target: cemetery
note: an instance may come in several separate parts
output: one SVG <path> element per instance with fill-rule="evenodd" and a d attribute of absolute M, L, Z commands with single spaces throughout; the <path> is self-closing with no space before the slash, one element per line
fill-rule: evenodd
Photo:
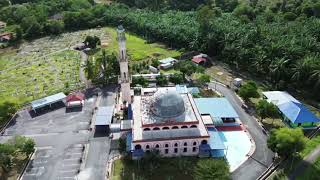
<path fill-rule="evenodd" d="M 6 52 L 0 52 L 0 81 L 1 85 L 0 90 L 0 104 L 7 101 L 13 102 L 19 104 L 23 104 L 42 97 L 63 91 L 64 92 L 68 92 L 75 89 L 80 89 L 85 86 L 83 84 L 79 78 L 80 60 L 80 55 L 78 51 L 71 50 L 73 46 L 83 41 L 87 35 L 106 36 L 106 31 L 102 29 L 93 29 L 89 30 L 86 30 L 61 34 L 61 35 L 53 37 L 45 37 L 32 41 L 22 43 L 19 49 L 10 50 Z"/>

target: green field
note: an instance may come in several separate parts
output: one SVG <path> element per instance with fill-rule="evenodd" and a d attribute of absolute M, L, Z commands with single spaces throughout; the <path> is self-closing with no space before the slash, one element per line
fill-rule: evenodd
<path fill-rule="evenodd" d="M 127 48 L 127 52 L 130 58 L 130 60 L 136 61 L 149 59 L 153 58 L 158 59 L 160 59 L 168 57 L 178 57 L 182 54 L 179 51 L 167 49 L 165 46 L 157 43 L 154 43 L 148 44 L 147 41 L 135 35 L 130 33 L 126 33 L 127 42 L 126 44 Z M 108 45 L 107 50 L 109 50 L 113 52 L 118 52 L 118 43 L 116 39 L 117 34 L 115 28 L 106 28 L 107 33 L 109 34 L 111 38 Z"/>

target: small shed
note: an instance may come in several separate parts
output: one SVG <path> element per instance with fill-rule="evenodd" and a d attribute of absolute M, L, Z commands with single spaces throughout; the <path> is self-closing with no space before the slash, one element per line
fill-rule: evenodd
<path fill-rule="evenodd" d="M 149 67 L 149 71 L 153 73 L 158 73 L 158 69 L 157 68 L 150 65 Z"/>
<path fill-rule="evenodd" d="M 58 102 L 62 102 L 65 103 L 66 96 L 65 94 L 61 92 L 61 93 L 56 94 L 49 96 L 46 97 L 41 99 L 36 100 L 31 102 L 31 106 L 33 111 L 36 112 L 37 109 L 44 107 L 49 105 L 51 108 L 51 105 Z"/>
<path fill-rule="evenodd" d="M 83 93 L 79 92 L 75 93 L 73 93 L 67 96 L 66 101 L 67 108 L 78 107 L 82 107 L 84 103 L 85 95 Z"/>
<path fill-rule="evenodd" d="M 166 59 L 159 60 L 160 64 L 169 64 L 167 63 L 173 64 L 177 62 L 177 60 L 171 57 L 167 57 L 169 58 L 164 58 Z"/>
<path fill-rule="evenodd" d="M 198 65 L 205 65 L 207 60 L 205 58 L 201 57 L 196 57 L 196 56 L 192 58 L 192 62 Z"/>
<path fill-rule="evenodd" d="M 235 78 L 233 81 L 233 83 L 236 87 L 240 87 L 242 85 L 242 81 L 244 81 L 240 78 Z"/>
<path fill-rule="evenodd" d="M 160 67 L 162 69 L 168 69 L 174 66 L 172 65 L 174 64 L 168 63 L 164 63 L 166 64 L 161 64 Z"/>
<path fill-rule="evenodd" d="M 98 111 L 96 112 L 95 119 L 95 125 L 96 131 L 104 132 L 105 133 L 109 133 L 110 127 L 110 123 L 111 125 L 113 115 L 114 107 L 112 106 L 106 106 L 102 107 L 98 107 Z"/>
<path fill-rule="evenodd" d="M 10 32 L 8 32 L 0 34 L 0 42 L 7 42 L 11 40 L 13 36 L 14 35 Z"/>

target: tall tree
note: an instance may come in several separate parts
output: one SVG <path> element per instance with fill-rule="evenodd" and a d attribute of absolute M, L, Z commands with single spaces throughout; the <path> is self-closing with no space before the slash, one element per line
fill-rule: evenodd
<path fill-rule="evenodd" d="M 268 139 L 267 142 L 268 147 L 273 151 L 277 153 L 281 156 L 283 157 L 287 157 L 293 155 L 294 155 L 294 153 L 302 151 L 305 147 L 306 139 L 303 133 L 302 129 L 298 128 L 294 129 L 288 128 L 282 128 L 278 129 L 272 129 L 271 134 Z"/>
<path fill-rule="evenodd" d="M 194 170 L 193 176 L 195 180 L 211 180 L 215 179 L 224 180 L 229 180 L 230 178 L 229 166 L 228 165 L 225 159 L 200 159 L 197 163 L 197 164 Z"/>
<path fill-rule="evenodd" d="M 248 82 L 241 86 L 238 93 L 239 93 L 240 97 L 241 97 L 246 101 L 250 100 L 248 99 L 253 97 L 255 98 L 259 97 L 259 94 L 257 90 L 258 89 L 256 83 L 252 81 L 248 81 Z"/>
<path fill-rule="evenodd" d="M 277 107 L 272 103 L 267 102 L 269 101 L 264 100 L 260 100 L 257 105 L 256 107 L 257 113 L 260 116 L 262 120 L 268 117 L 273 119 L 279 117 L 279 113 Z"/>

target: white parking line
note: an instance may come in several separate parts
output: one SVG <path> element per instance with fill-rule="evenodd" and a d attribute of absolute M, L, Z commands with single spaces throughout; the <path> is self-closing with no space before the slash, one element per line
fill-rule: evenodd
<path fill-rule="evenodd" d="M 73 179 L 74 180 L 76 178 L 74 177 L 58 177 L 58 179 Z"/>
<path fill-rule="evenodd" d="M 66 158 L 62 161 L 69 161 L 76 160 L 80 160 L 80 158 L 70 158 L 68 159 Z"/>
<path fill-rule="evenodd" d="M 74 166 L 79 166 L 81 164 L 63 164 L 63 167 Z"/>
<path fill-rule="evenodd" d="M 59 170 L 60 173 L 66 173 L 73 172 L 73 173 L 78 171 L 78 169 L 75 169 L 71 170 Z"/>
<path fill-rule="evenodd" d="M 53 147 L 51 146 L 44 146 L 42 147 L 37 147 L 37 150 L 42 150 L 53 149 Z"/>

